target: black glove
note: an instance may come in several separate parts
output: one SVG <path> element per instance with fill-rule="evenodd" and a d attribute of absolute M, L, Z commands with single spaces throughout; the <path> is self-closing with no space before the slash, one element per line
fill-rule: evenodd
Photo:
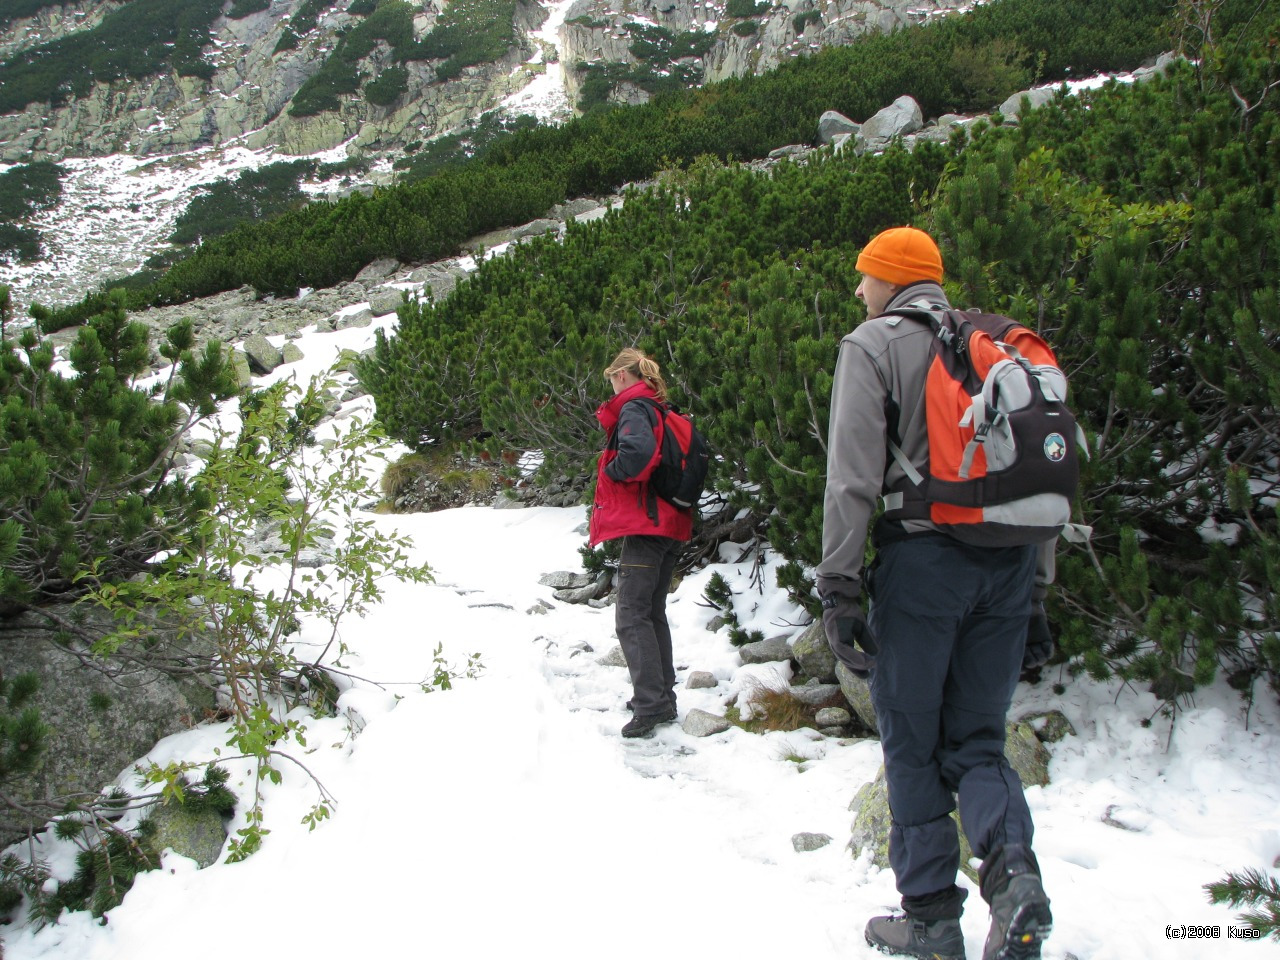
<path fill-rule="evenodd" d="M 1022 667 L 1023 671 L 1038 668 L 1047 662 L 1053 653 L 1053 642 L 1045 609 L 1042 602 L 1035 602 L 1028 623 L 1028 629 L 1023 654 Z"/>
<path fill-rule="evenodd" d="M 820 578 L 818 584 L 819 596 L 822 604 L 824 628 L 829 646 L 836 658 L 857 676 L 867 677 L 879 647 L 859 603 L 862 583 L 858 580 L 843 580 L 831 578 Z"/>

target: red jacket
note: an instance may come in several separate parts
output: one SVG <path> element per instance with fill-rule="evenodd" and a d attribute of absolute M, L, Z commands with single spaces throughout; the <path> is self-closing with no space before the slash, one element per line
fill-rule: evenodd
<path fill-rule="evenodd" d="M 638 383 L 603 403 L 595 413 L 607 436 L 606 446 L 599 459 L 597 482 L 589 535 L 589 545 L 630 535 L 658 535 L 688 542 L 692 535 L 692 511 L 680 509 L 652 493 L 646 481 L 660 459 L 663 424 L 648 403 L 627 403 L 638 397 L 656 398 L 655 392 L 646 383 Z"/>

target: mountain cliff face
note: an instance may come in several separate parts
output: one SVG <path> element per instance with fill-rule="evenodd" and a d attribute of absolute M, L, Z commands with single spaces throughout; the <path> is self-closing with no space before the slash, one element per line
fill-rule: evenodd
<path fill-rule="evenodd" d="M 461 125 L 528 84 L 540 66 L 526 63 L 538 51 L 530 34 L 547 14 L 537 4 L 517 4 L 515 44 L 498 60 L 466 68 L 455 78 L 441 82 L 435 74 L 439 61 L 422 60 L 406 63 L 407 89 L 394 103 L 381 107 L 360 96 L 344 96 L 339 109 L 304 117 L 290 116 L 287 110 L 303 83 L 320 71 L 342 35 L 360 19 L 346 11 L 351 1 L 333 4 L 293 49 L 278 50 L 291 18 L 307 0 L 278 0 L 263 10 L 235 20 L 223 15 L 214 22 L 203 58 L 213 69 L 211 79 L 181 75 L 171 68 L 146 79 L 93 84 L 88 94 L 51 109 L 48 103 L 33 103 L 20 112 L 0 116 L 0 160 L 43 159 L 128 153 L 136 155 L 169 154 L 243 137 L 250 148 L 274 145 L 293 154 L 311 154 L 350 141 L 354 148 L 385 149 L 421 141 Z M 121 4 L 83 1 L 7 25 L 0 37 L 0 58 L 88 29 Z M 412 22 L 415 42 L 430 33 L 441 10 L 435 0 L 415 1 Z M 381 41 L 356 66 L 365 77 L 376 77 L 393 64 L 390 47 Z"/>
<path fill-rule="evenodd" d="M 632 101 L 648 99 L 650 89 L 665 79 L 682 73 L 693 82 L 709 82 L 770 70 L 784 61 L 829 46 L 846 44 L 869 32 L 882 32 L 920 21 L 954 5 L 926 0 L 713 0 L 575 0 L 567 12 L 560 39 L 569 98 L 576 103 L 592 70 L 608 70 L 612 99 Z"/>
<path fill-rule="evenodd" d="M 541 78 L 577 104 L 594 76 L 597 99 L 637 102 L 666 86 L 696 84 L 769 69 L 788 58 L 922 19 L 940 8 L 934 0 L 727 0 L 521 0 L 515 6 L 511 44 L 495 59 L 462 68 L 445 81 L 436 74 L 440 59 L 397 60 L 389 43 L 380 40 L 355 64 L 363 84 L 396 66 L 404 70 L 404 92 L 388 105 L 378 105 L 358 92 L 341 94 L 338 108 L 300 117 L 288 110 L 302 86 L 322 70 L 344 38 L 363 20 L 352 1 L 276 0 L 245 16 L 229 1 L 212 24 L 199 60 L 206 76 L 186 75 L 168 65 L 149 77 L 92 83 L 61 105 L 39 102 L 0 116 L 0 162 L 126 153 L 141 156 L 176 153 L 238 139 L 251 149 L 272 145 L 289 154 L 306 155 L 348 143 L 348 151 L 393 151 L 459 128 Z M 79 0 L 0 25 L 0 64 L 46 43 L 90 31 L 128 3 Z M 412 21 L 413 43 L 426 38 L 455 0 L 400 0 Z M 323 7 L 293 45 L 284 43 L 299 14 Z"/>

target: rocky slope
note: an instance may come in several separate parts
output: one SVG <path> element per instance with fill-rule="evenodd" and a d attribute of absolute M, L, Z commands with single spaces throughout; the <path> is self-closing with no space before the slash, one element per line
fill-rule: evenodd
<path fill-rule="evenodd" d="M 847 44 L 869 32 L 882 32 L 921 21 L 956 4 L 927 0 L 759 0 L 628 0 L 576 0 L 566 13 L 561 38 L 561 53 L 570 100 L 578 101 L 584 75 L 577 65 L 619 64 L 632 69 L 649 64 L 656 73 L 690 67 L 705 83 L 769 70 L 786 60 L 829 46 Z M 662 37 L 654 28 L 675 35 L 700 35 L 690 43 L 693 55 L 681 56 L 689 48 L 674 44 L 675 61 L 660 62 Z M 616 100 L 647 100 L 645 92 L 624 81 L 614 93 Z"/>
<path fill-rule="evenodd" d="M 578 102 L 585 73 L 578 65 L 613 64 L 622 81 L 611 84 L 613 100 L 644 100 L 649 94 L 624 78 L 639 71 L 652 80 L 677 74 L 694 84 L 769 69 L 788 58 L 927 18 L 944 8 L 935 0 L 758 0 L 555 0 L 529 0 L 516 6 L 514 46 L 497 61 L 466 68 L 456 78 L 442 83 L 435 76 L 436 61 L 409 61 L 407 93 L 389 107 L 376 106 L 359 95 L 343 96 L 341 109 L 299 119 L 287 110 L 302 84 L 320 70 L 339 38 L 361 18 L 346 11 L 351 3 L 334 2 L 294 49 L 277 52 L 278 43 L 305 0 L 277 0 L 264 10 L 236 20 L 222 15 L 214 23 L 204 59 L 213 69 L 212 80 L 180 76 L 173 69 L 145 80 L 95 84 L 87 95 L 54 109 L 42 103 L 0 117 L 0 162 L 123 154 L 142 156 L 172 154 L 236 141 L 252 149 L 271 146 L 292 155 L 309 155 L 345 144 L 349 152 L 396 153 L 409 144 L 455 130 L 523 90 L 554 85 L 561 104 Z M 95 27 L 122 3 L 76 0 L 0 27 L 0 61 L 28 48 Z M 428 35 L 447 5 L 446 0 L 412 0 L 414 40 Z M 374 78 L 393 63 L 389 46 L 381 42 L 358 65 L 361 72 Z"/>
<path fill-rule="evenodd" d="M 212 80 L 179 76 L 171 70 L 145 80 L 95 84 L 88 95 L 51 111 L 48 104 L 32 104 L 22 112 L 0 116 L 0 162 L 116 154 L 146 155 L 169 154 L 240 139 L 251 148 L 275 146 L 289 153 L 305 156 L 349 142 L 349 150 L 399 148 L 455 128 L 496 105 L 504 97 L 524 87 L 544 68 L 532 33 L 547 15 L 543 6 L 531 3 L 517 7 L 517 44 L 496 62 L 465 68 L 456 80 L 438 82 L 433 61 L 409 62 L 408 92 L 389 107 L 376 106 L 358 97 L 346 97 L 340 110 L 302 118 L 289 117 L 287 109 L 301 85 L 321 68 L 341 33 L 360 19 L 344 11 L 350 4 L 336 3 L 295 49 L 275 52 L 283 32 L 304 0 L 279 0 L 265 10 L 240 19 L 221 17 L 213 24 L 214 41 L 203 53 L 214 69 Z M 83 0 L 79 3 L 44 11 L 38 17 L 13 22 L 0 33 L 0 57 L 94 26 L 113 5 Z M 432 30 L 442 6 L 437 0 L 415 0 L 414 39 L 419 41 Z M 358 68 L 373 78 L 391 64 L 389 46 L 381 42 Z"/>

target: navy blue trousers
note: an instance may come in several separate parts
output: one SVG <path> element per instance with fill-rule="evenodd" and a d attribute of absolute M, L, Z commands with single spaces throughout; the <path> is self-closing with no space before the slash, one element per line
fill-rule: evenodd
<path fill-rule="evenodd" d="M 1020 672 L 1035 572 L 1036 547 L 984 548 L 969 546 L 939 533 L 889 543 L 880 549 L 867 586 L 872 598 L 869 622 L 881 645 L 871 676 L 871 693 L 880 730 L 892 821 L 889 856 L 905 909 L 924 904 L 959 917 L 961 897 L 955 883 L 959 862 L 959 838 L 950 814 L 957 807 L 974 854 L 981 859 L 1007 843 L 1032 844 L 1033 825 L 1021 782 L 1004 757 L 1006 716 Z"/>

